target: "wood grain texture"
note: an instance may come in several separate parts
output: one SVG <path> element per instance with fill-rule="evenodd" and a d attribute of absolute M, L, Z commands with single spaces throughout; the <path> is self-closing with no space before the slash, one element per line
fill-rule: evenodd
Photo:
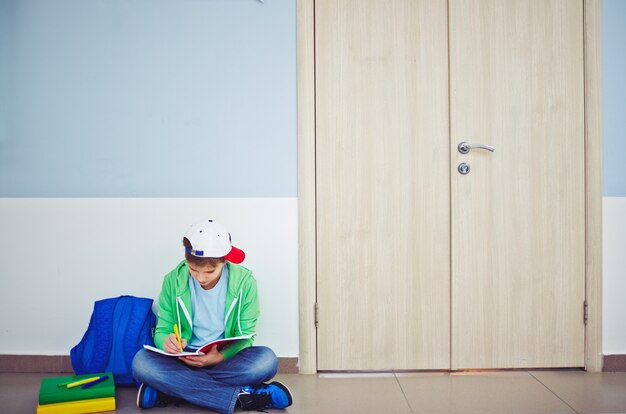
<path fill-rule="evenodd" d="M 469 175 L 452 174 L 452 368 L 584 367 L 585 330 L 582 316 L 585 297 L 585 180 L 583 22 L 582 2 L 563 0 L 541 1 L 519 0 L 451 0 L 450 4 L 451 124 L 451 158 L 454 165 L 468 161 L 472 169 Z M 467 155 L 460 154 L 454 147 L 462 140 L 493 145 L 496 153 L 474 150 Z"/>
<path fill-rule="evenodd" d="M 297 31 L 298 45 L 297 49 L 298 85 L 298 185 L 298 229 L 299 247 L 298 251 L 299 283 L 299 371 L 304 374 L 316 374 L 316 333 L 314 323 L 314 308 L 316 296 L 315 205 L 315 121 L 314 38 L 314 0 L 297 0 Z"/>
<path fill-rule="evenodd" d="M 601 106 L 602 102 L 601 37 L 601 9 L 599 0 L 584 0 L 585 24 L 585 107 L 586 165 L 586 243 L 587 247 L 586 258 L 586 293 L 589 311 L 589 319 L 586 331 L 586 355 L 585 368 L 592 372 L 600 372 L 602 368 L 602 262 L 603 258 L 602 243 L 602 123 Z"/>
<path fill-rule="evenodd" d="M 447 57 L 447 18 L 446 1 L 316 0 L 316 119 L 317 269 L 319 314 L 318 343 L 318 370 L 445 369 L 449 367 L 450 274 L 449 249 L 449 139 Z"/>

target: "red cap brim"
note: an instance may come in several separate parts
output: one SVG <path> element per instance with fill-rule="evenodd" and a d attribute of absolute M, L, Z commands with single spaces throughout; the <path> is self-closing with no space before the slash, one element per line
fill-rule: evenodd
<path fill-rule="evenodd" d="M 243 262 L 245 258 L 245 253 L 241 250 L 233 246 L 231 246 L 231 251 L 223 258 L 226 260 L 230 262 L 235 264 L 239 264 Z"/>

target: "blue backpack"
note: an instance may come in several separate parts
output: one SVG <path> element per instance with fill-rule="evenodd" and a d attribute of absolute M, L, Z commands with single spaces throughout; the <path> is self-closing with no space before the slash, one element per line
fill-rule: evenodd
<path fill-rule="evenodd" d="M 114 380 L 116 385 L 130 385 L 135 384 L 132 373 L 132 359 L 144 344 L 153 345 L 153 331 L 156 319 L 152 309 L 152 299 L 129 296 L 121 296 L 116 298 L 103 299 L 95 302 L 88 328 L 81 341 L 71 349 L 70 356 L 73 370 L 77 375 L 93 373 L 110 372 L 114 373 Z"/>

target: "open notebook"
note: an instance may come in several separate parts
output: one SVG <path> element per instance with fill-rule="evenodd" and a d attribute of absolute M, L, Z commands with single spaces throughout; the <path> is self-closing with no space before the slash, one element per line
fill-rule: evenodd
<path fill-rule="evenodd" d="M 170 356 L 175 356 L 204 355 L 212 347 L 217 345 L 218 351 L 228 344 L 243 340 L 252 338 L 255 335 L 245 335 L 236 337 L 226 338 L 215 340 L 205 344 L 196 351 L 185 351 L 173 354 L 171 353 L 167 353 L 164 351 L 155 347 L 148 345 L 143 346 L 145 349 L 165 355 Z"/>

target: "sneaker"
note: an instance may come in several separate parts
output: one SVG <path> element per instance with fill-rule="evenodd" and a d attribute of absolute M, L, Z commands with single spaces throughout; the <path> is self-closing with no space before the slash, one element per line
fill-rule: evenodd
<path fill-rule="evenodd" d="M 276 381 L 269 384 L 262 384 L 250 386 L 243 386 L 241 395 L 239 393 L 239 401 L 243 410 L 282 409 L 292 405 L 292 395 L 288 388 L 282 383 Z"/>
<path fill-rule="evenodd" d="M 164 407 L 170 404 L 169 403 L 174 401 L 174 398 L 162 393 L 158 391 L 154 388 L 142 382 L 138 390 L 137 399 L 137 407 L 145 409 L 156 407 Z"/>

